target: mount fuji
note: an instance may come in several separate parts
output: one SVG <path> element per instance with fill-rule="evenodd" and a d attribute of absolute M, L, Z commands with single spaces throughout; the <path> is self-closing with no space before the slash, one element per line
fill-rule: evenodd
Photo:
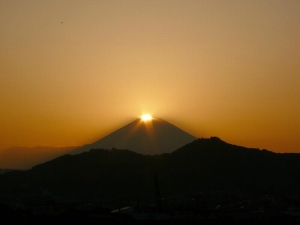
<path fill-rule="evenodd" d="M 131 150 L 138 153 L 146 155 L 153 155 L 157 154 L 170 153 L 187 144 L 197 139 L 197 138 L 193 136 L 173 125 L 162 119 L 154 118 L 148 121 L 143 121 L 142 119 L 138 119 L 119 129 L 99 140 L 91 144 L 85 145 L 74 150 L 71 154 L 77 154 L 83 152 L 89 151 L 91 149 L 110 149 L 114 148 L 119 149 L 126 149 Z"/>

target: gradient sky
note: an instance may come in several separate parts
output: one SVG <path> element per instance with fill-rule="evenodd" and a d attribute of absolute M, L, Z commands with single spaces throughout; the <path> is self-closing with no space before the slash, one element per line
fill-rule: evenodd
<path fill-rule="evenodd" d="M 57 146 L 80 145 L 92 142 L 127 124 L 145 113 L 150 113 L 155 117 L 162 118 L 197 137 L 217 136 L 227 142 L 248 147 L 263 148 L 278 152 L 300 152 L 300 99 L 299 95 L 300 79 L 300 0 L 181 0 L 118 1 L 74 0 L 0 0 L 0 150 L 12 146 L 35 146 L 40 145 Z"/>

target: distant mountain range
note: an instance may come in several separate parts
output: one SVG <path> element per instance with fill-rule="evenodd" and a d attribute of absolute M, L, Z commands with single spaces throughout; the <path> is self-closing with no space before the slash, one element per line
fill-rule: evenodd
<path fill-rule="evenodd" d="M 72 146 L 68 147 L 50 147 L 46 146 L 28 147 L 13 147 L 3 150 L 0 154 L 0 168 L 4 169 L 7 168 L 11 169 L 24 170 L 29 169 L 38 164 L 46 162 L 55 158 L 68 153 L 72 151 L 72 150 L 76 148 Z"/>
<path fill-rule="evenodd" d="M 132 201 L 138 199 L 148 199 L 154 197 L 154 175 L 157 175 L 161 191 L 161 195 L 166 198 L 181 193 L 206 191 L 210 190 L 247 193 L 263 195 L 270 194 L 299 194 L 300 174 L 300 154 L 278 154 L 265 150 L 253 149 L 229 144 L 216 137 L 206 139 L 198 139 L 186 145 L 171 153 L 150 156 L 140 154 L 127 150 L 121 150 L 115 149 L 111 150 L 95 149 L 76 155 L 65 155 L 43 164 L 38 165 L 27 171 L 18 171 L 10 172 L 0 175 L 0 197 L 13 195 L 11 187 L 17 192 L 30 193 L 34 190 L 40 190 L 58 196 L 76 199 L 98 199 L 112 201 Z"/>
<path fill-rule="evenodd" d="M 31 148 L 27 147 L 12 147 L 3 151 L 0 155 L 0 168 L 19 169 L 23 170 L 32 168 L 34 166 L 48 161 L 65 154 L 77 154 L 98 148 L 107 149 L 117 148 L 118 149 L 127 149 L 139 153 L 149 155 L 168 153 L 172 152 L 186 144 L 196 140 L 196 137 L 191 135 L 171 124 L 161 119 L 155 119 L 145 122 L 140 119 L 138 119 L 117 130 L 103 138 L 93 143 L 78 147 L 47 147 L 43 146 Z"/>

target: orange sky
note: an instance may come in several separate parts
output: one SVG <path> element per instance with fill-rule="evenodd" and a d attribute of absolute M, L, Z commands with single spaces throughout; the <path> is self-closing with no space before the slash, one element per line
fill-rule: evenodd
<path fill-rule="evenodd" d="M 0 149 L 16 146 L 35 146 L 46 145 L 57 146 L 80 145 L 92 142 L 132 121 L 145 112 L 150 113 L 155 117 L 162 118 L 197 137 L 217 136 L 227 142 L 248 147 L 264 148 L 277 152 L 300 152 L 300 100 L 299 96 L 300 76 L 300 0 L 227 0 L 193 0 L 105 1 L 51 0 L 47 1 L 35 0 L 2 0 L 0 7 Z"/>

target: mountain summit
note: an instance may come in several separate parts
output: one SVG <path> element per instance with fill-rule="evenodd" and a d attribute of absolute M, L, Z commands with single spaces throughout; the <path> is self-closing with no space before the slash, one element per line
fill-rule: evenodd
<path fill-rule="evenodd" d="M 138 119 L 115 131 L 103 138 L 91 144 L 83 146 L 73 151 L 74 154 L 76 154 L 87 151 L 91 149 L 100 149 L 98 148 L 110 149 L 114 148 L 121 149 L 126 149 L 134 151 L 141 154 L 150 155 L 168 153 L 172 152 L 186 144 L 196 140 L 196 137 L 191 135 L 171 124 L 161 119 L 153 119 L 149 121 L 145 121 Z"/>

